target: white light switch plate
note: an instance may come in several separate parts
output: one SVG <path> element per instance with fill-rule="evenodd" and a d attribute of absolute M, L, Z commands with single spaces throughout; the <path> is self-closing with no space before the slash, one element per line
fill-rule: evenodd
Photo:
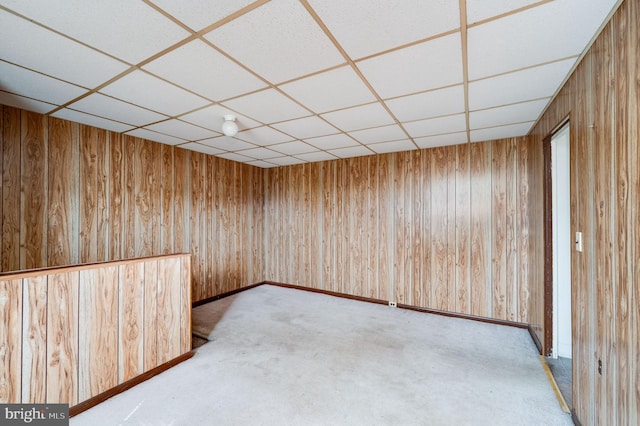
<path fill-rule="evenodd" d="M 581 232 L 576 232 L 575 237 L 575 243 L 576 251 L 581 252 L 583 251 L 582 234 Z"/>

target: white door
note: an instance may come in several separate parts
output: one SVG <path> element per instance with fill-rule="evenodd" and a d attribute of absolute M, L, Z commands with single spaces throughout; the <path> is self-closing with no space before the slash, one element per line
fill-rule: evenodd
<path fill-rule="evenodd" d="M 552 357 L 559 357 L 572 358 L 571 323 L 571 261 L 570 257 L 572 245 L 570 223 L 570 184 L 569 123 L 553 135 L 551 143 L 552 157 L 552 200 L 553 264 L 553 337 Z"/>

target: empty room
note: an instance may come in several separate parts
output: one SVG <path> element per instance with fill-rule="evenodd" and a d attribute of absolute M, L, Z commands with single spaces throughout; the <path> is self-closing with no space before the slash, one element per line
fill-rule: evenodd
<path fill-rule="evenodd" d="M 0 0 L 0 424 L 147 425 L 640 425 L 640 149 L 640 0 L 227 0 Z"/>

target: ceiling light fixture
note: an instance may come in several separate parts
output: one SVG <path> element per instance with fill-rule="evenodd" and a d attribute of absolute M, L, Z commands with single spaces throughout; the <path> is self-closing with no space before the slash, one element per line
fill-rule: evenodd
<path fill-rule="evenodd" d="M 224 115 L 224 121 L 222 125 L 222 132 L 227 136 L 232 137 L 236 135 L 238 131 L 238 127 L 235 121 L 236 121 L 236 117 L 233 115 Z"/>

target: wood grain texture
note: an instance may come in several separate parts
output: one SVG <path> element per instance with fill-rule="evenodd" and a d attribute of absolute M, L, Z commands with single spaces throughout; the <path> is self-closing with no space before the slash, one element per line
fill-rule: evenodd
<path fill-rule="evenodd" d="M 144 371 L 147 371 L 159 365 L 158 358 L 158 326 L 158 287 L 159 283 L 158 274 L 158 262 L 154 260 L 149 260 L 144 262 L 144 343 Z"/>
<path fill-rule="evenodd" d="M 527 203 L 518 201 L 517 196 L 528 197 L 528 192 L 519 193 L 522 187 L 528 189 L 526 167 L 518 174 L 522 162 L 528 161 L 527 150 L 519 145 L 528 143 L 527 137 L 507 140 L 356 158 L 320 163 L 316 174 L 313 168 L 295 166 L 265 170 L 265 180 L 265 275 L 272 280 L 317 288 L 305 265 L 308 259 L 320 259 L 323 289 L 357 296 L 400 301 L 422 307 L 502 319 L 520 320 L 528 314 L 529 276 L 516 273 L 529 261 L 528 244 L 520 244 L 515 238 L 526 239 L 529 235 L 519 227 L 529 225 Z M 317 232 L 310 217 L 321 223 L 322 245 L 313 244 Z M 312 202 L 314 190 L 321 194 L 321 202 Z M 494 219 L 492 213 L 494 204 L 500 216 Z M 500 256 L 492 258 L 493 246 Z"/>
<path fill-rule="evenodd" d="M 640 416 L 638 402 L 640 395 L 639 387 L 637 299 L 638 295 L 638 226 L 640 219 L 638 212 L 638 130 L 640 123 L 638 108 L 640 65 L 637 47 L 640 40 L 638 30 L 638 1 L 624 1 L 595 41 L 563 88 L 531 132 L 533 147 L 542 142 L 567 115 L 570 123 L 571 193 L 571 232 L 582 231 L 584 252 L 573 251 L 571 257 L 572 279 L 573 401 L 576 418 L 584 425 L 607 424 L 637 424 Z M 534 290 L 531 294 L 530 314 L 538 312 L 542 304 Z M 542 232 L 534 216 L 530 228 L 533 234 Z M 602 375 L 597 372 L 598 359 L 603 363 Z"/>
<path fill-rule="evenodd" d="M 0 283 L 0 322 L 0 403 L 21 403 L 21 383 L 20 379 L 22 367 L 22 326 L 21 322 L 22 314 L 22 279 L 8 280 L 2 279 Z"/>
<path fill-rule="evenodd" d="M 22 354 L 22 370 L 21 377 L 22 403 L 37 403 L 47 400 L 47 386 L 45 378 L 48 370 L 47 363 L 47 330 L 48 316 L 47 312 L 48 296 L 47 276 L 38 276 L 23 279 L 22 291 L 23 295 L 22 327 L 23 331 Z"/>
<path fill-rule="evenodd" d="M 180 355 L 181 343 L 181 315 L 182 311 L 181 294 L 181 286 L 179 285 L 181 278 L 181 259 L 177 258 L 162 259 L 157 261 L 158 278 L 157 297 L 157 364 L 160 365 Z"/>
<path fill-rule="evenodd" d="M 21 171 L 21 110 L 6 106 L 3 109 L 2 121 L 3 119 L 2 189 L 2 271 L 20 270 L 20 230 L 22 213 L 20 199 Z"/>
<path fill-rule="evenodd" d="M 79 330 L 79 346 L 78 375 L 78 401 L 86 400 L 117 385 L 118 381 L 118 358 L 119 332 L 118 328 L 119 288 L 119 272 L 117 266 L 79 271 L 80 282 L 78 316 L 81 325 L 92 324 L 92 327 L 83 326 Z"/>
<path fill-rule="evenodd" d="M 79 262 L 78 247 L 78 221 L 75 215 L 78 210 L 78 198 L 79 176 L 77 167 L 79 159 L 78 126 L 68 121 L 54 118 L 49 118 L 49 163 L 56 165 L 49 168 L 48 209 L 47 262 L 48 266 L 68 265 Z"/>
<path fill-rule="evenodd" d="M 42 115 L 22 110 L 21 127 L 21 188 L 20 207 L 21 211 L 20 234 L 20 269 L 30 269 L 46 266 L 47 244 L 47 207 L 48 169 L 47 153 L 48 149 L 47 138 L 47 119 Z"/>
<path fill-rule="evenodd" d="M 53 274 L 48 277 L 47 311 L 46 372 L 46 402 L 55 403 L 67 403 L 73 405 L 79 402 L 78 371 L 79 338 L 78 333 L 78 308 L 79 272 Z M 38 380 L 42 380 L 41 376 Z"/>
<path fill-rule="evenodd" d="M 119 266 L 118 319 L 118 339 L 119 343 L 118 350 L 118 383 L 122 383 L 133 378 L 144 372 L 144 298 L 145 283 L 144 274 L 144 263 L 137 262 Z"/>
<path fill-rule="evenodd" d="M 223 159 L 189 151 L 9 107 L 2 106 L 0 118 L 1 148 L 0 152 L 2 252 L 0 258 L 0 271 L 7 272 L 30 268 L 122 259 L 194 250 L 193 300 L 205 299 L 264 279 L 263 257 L 264 173 L 261 169 Z M 307 277 L 311 276 L 312 257 L 305 256 Z M 308 185 L 308 195 L 314 194 Z"/>

